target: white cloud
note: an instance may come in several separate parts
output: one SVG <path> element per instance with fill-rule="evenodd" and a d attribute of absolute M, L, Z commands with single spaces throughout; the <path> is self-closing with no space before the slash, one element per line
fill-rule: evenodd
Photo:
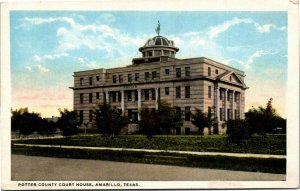
<path fill-rule="evenodd" d="M 88 68 L 95 69 L 100 68 L 100 66 L 95 62 L 97 61 L 88 61 L 85 59 L 81 57 L 78 57 L 77 60 L 81 65 Z"/>
<path fill-rule="evenodd" d="M 71 25 L 74 25 L 75 23 L 75 22 L 72 18 L 68 17 L 51 17 L 45 18 L 37 17 L 33 18 L 25 17 L 26 18 L 22 19 L 22 23 L 21 26 L 26 26 L 27 24 L 34 25 L 47 24 L 59 21 L 60 22 L 65 22 Z"/>
<path fill-rule="evenodd" d="M 86 25 L 76 23 L 70 27 L 72 28 L 68 28 L 62 27 L 57 30 L 57 35 L 59 43 L 58 51 L 66 52 L 72 50 L 77 50 L 81 48 L 86 48 L 92 50 L 99 50 L 104 52 L 107 57 L 112 57 L 126 55 L 128 52 L 128 48 L 134 49 L 133 48 L 137 49 L 141 45 L 146 41 L 140 37 L 131 37 L 128 35 L 121 32 L 117 29 L 111 27 L 107 25 L 90 25 L 92 24 Z"/>
<path fill-rule="evenodd" d="M 273 24 L 270 24 L 260 25 L 257 23 L 255 23 L 256 30 L 261 33 L 267 33 L 271 31 L 271 29 L 276 29 L 274 30 L 282 31 L 286 30 L 286 27 L 282 26 L 283 27 L 279 27 Z"/>
<path fill-rule="evenodd" d="M 41 61 L 41 57 L 37 55 L 34 55 L 33 57 L 34 61 L 39 62 Z"/>
<path fill-rule="evenodd" d="M 47 68 L 39 64 L 36 65 L 36 66 L 39 70 L 40 72 L 45 73 L 49 72 L 50 70 Z"/>
<path fill-rule="evenodd" d="M 253 24 L 256 30 L 261 33 L 267 33 L 271 31 L 271 29 L 282 31 L 286 30 L 286 28 L 285 26 L 279 27 L 277 25 L 273 24 L 267 24 L 261 25 L 250 18 L 243 19 L 237 18 L 236 17 L 234 18 L 226 21 L 219 25 L 212 27 L 209 28 L 208 34 L 209 38 L 213 39 L 218 37 L 221 33 L 225 32 L 230 28 L 236 25 L 243 24 Z"/>
<path fill-rule="evenodd" d="M 249 56 L 247 60 L 244 61 L 235 59 L 229 59 L 224 61 L 224 62 L 226 65 L 230 65 L 231 63 L 235 62 L 241 65 L 246 69 L 250 69 L 251 67 L 254 63 L 255 59 L 256 59 L 264 55 L 270 54 L 274 54 L 272 53 L 270 53 L 266 51 L 258 50 L 253 53 L 253 54 Z"/>
<path fill-rule="evenodd" d="M 29 66 L 26 67 L 26 68 L 29 72 L 33 72 L 32 68 Z"/>
<path fill-rule="evenodd" d="M 101 22 L 102 21 L 109 22 L 114 22 L 116 19 L 112 14 L 106 13 L 104 15 L 103 13 L 100 17 Z"/>
<path fill-rule="evenodd" d="M 46 73 L 50 72 L 50 70 L 44 66 L 40 64 L 34 64 L 36 65 L 26 66 L 26 69 L 30 72 L 35 72 Z"/>
<path fill-rule="evenodd" d="M 243 23 L 249 23 L 254 22 L 250 19 L 244 19 L 234 18 L 231 20 L 225 21 L 223 24 L 212 27 L 211 26 L 208 32 L 208 34 L 209 38 L 214 39 L 212 38 L 217 38 L 219 34 L 224 32 L 228 30 L 230 27 Z"/>
<path fill-rule="evenodd" d="M 39 62 L 43 61 L 44 60 L 54 60 L 62 58 L 60 57 L 65 57 L 69 55 L 70 54 L 66 53 L 62 52 L 64 53 L 54 54 L 46 54 L 41 56 L 37 55 L 34 55 L 33 57 L 34 61 Z"/>

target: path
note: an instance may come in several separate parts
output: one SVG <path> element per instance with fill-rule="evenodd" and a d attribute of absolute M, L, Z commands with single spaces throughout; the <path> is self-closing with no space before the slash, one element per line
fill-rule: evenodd
<path fill-rule="evenodd" d="M 162 165 L 140 164 L 134 163 L 116 162 L 96 160 L 74 159 L 28 156 L 18 155 L 12 155 L 12 180 L 26 181 L 33 180 L 40 181 L 44 180 L 55 181 L 61 180 L 104 181 L 131 181 L 133 180 L 137 181 L 150 180 L 154 181 L 158 180 L 161 181 L 173 180 L 180 181 L 196 180 L 201 181 L 219 180 L 232 181 L 245 181 L 249 180 L 254 181 L 279 180 L 277 181 L 285 180 L 286 175 L 265 173 L 222 170 L 182 167 Z"/>

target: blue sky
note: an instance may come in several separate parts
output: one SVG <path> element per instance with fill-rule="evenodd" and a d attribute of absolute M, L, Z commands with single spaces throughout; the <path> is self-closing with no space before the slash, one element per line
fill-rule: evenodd
<path fill-rule="evenodd" d="M 74 71 L 87 70 L 101 67 L 108 68 L 129 65 L 133 57 L 140 57 L 138 50 L 148 39 L 156 35 L 155 30 L 158 19 L 161 24 L 161 35 L 173 40 L 179 49 L 176 58 L 207 57 L 245 71 L 246 76 L 245 81 L 250 88 L 246 92 L 246 111 L 252 106 L 265 105 L 268 99 L 272 97 L 274 101 L 274 105 L 280 114 L 285 117 L 285 94 L 287 83 L 287 12 L 205 12 L 201 11 L 181 12 L 176 11 L 164 12 L 142 11 L 51 11 L 10 11 L 11 51 L 12 91 L 12 100 L 13 108 L 28 107 L 30 111 L 35 111 L 41 113 L 43 117 L 58 115 L 58 108 L 67 108 L 72 109 L 72 101 L 73 97 L 72 90 L 67 87 L 73 86 L 73 79 L 72 75 Z"/>

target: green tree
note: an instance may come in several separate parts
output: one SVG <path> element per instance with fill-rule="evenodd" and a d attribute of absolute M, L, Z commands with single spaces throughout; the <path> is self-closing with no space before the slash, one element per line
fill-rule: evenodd
<path fill-rule="evenodd" d="M 60 118 L 58 119 L 57 124 L 60 129 L 63 133 L 64 136 L 68 136 L 75 135 L 78 133 L 78 127 L 80 124 L 78 117 L 78 115 L 76 111 L 69 111 L 68 109 L 64 109 L 64 110 L 59 109 L 60 114 Z"/>
<path fill-rule="evenodd" d="M 212 117 L 212 116 L 211 112 L 207 113 L 202 112 L 202 110 L 196 108 L 195 113 L 192 113 L 192 123 L 199 128 L 199 132 L 201 136 L 202 135 L 204 134 L 204 130 L 207 126 L 208 130 L 208 133 L 211 134 L 211 127 L 213 126 L 214 120 Z"/>
<path fill-rule="evenodd" d="M 94 111 L 93 118 L 94 116 L 94 127 L 98 128 L 101 134 L 105 135 L 109 135 L 110 137 L 114 137 L 114 136 L 119 134 L 122 128 L 126 126 L 128 123 L 128 118 L 125 116 L 123 116 L 121 110 L 120 110 L 115 107 L 111 107 L 111 105 L 104 102 L 104 104 L 99 104 L 97 108 Z"/>
<path fill-rule="evenodd" d="M 249 111 L 245 113 L 245 117 L 251 128 L 253 132 L 260 134 L 265 137 L 265 134 L 270 132 L 274 130 L 276 127 L 285 126 L 284 123 L 285 120 L 281 117 L 278 114 L 272 104 L 273 100 L 274 99 L 270 98 L 267 103 L 265 107 L 260 106 L 257 108 L 252 107 Z"/>
<path fill-rule="evenodd" d="M 238 144 L 241 144 L 243 140 L 247 139 L 251 137 L 252 133 L 251 129 L 247 122 L 247 121 L 239 119 L 240 120 L 228 120 L 226 123 L 227 129 L 226 133 L 228 136 L 229 140 Z"/>
<path fill-rule="evenodd" d="M 20 108 L 19 110 L 17 109 L 13 111 L 12 112 L 11 122 L 12 126 L 12 130 L 14 131 L 18 130 L 19 132 L 19 134 L 21 134 L 25 136 L 31 134 L 39 129 L 41 124 L 41 118 L 39 113 L 31 112 L 28 111 L 28 108 Z"/>
<path fill-rule="evenodd" d="M 159 103 L 159 106 L 156 114 L 157 116 L 157 120 L 159 128 L 160 126 L 160 131 L 164 134 L 170 134 L 172 128 L 173 129 L 179 128 L 182 126 L 183 122 L 183 120 L 181 114 L 177 114 L 176 112 L 176 108 L 171 106 L 172 105 L 162 99 Z"/>
<path fill-rule="evenodd" d="M 157 117 L 156 112 L 147 112 L 144 110 L 142 110 L 141 113 L 141 120 L 139 124 L 140 132 L 141 133 L 147 136 L 148 140 L 151 140 L 154 135 L 159 134 L 158 121 Z"/>
<path fill-rule="evenodd" d="M 53 135 L 56 130 L 57 126 L 57 123 L 53 122 L 54 121 L 49 121 L 45 119 L 41 119 L 41 124 L 38 130 L 37 130 L 40 135 L 51 135 L 51 134 Z"/>

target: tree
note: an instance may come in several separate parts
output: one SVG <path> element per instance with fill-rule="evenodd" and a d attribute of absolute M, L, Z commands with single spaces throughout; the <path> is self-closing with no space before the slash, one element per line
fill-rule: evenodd
<path fill-rule="evenodd" d="M 202 112 L 202 110 L 198 109 L 196 109 L 195 113 L 192 113 L 192 123 L 199 128 L 199 132 L 201 136 L 202 135 L 204 134 L 204 128 L 207 127 L 208 129 L 208 133 L 211 134 L 211 127 L 213 126 L 214 118 L 213 120 L 211 112 L 207 113 Z"/>
<path fill-rule="evenodd" d="M 111 107 L 111 105 L 104 102 L 104 104 L 99 104 L 97 108 L 94 111 L 94 116 L 93 114 L 94 120 L 94 127 L 98 128 L 101 134 L 106 135 L 108 135 L 112 137 L 119 134 L 121 130 L 128 122 L 128 118 L 125 116 L 123 116 L 121 110 L 120 110 L 115 107 Z"/>
<path fill-rule="evenodd" d="M 60 129 L 63 133 L 64 136 L 68 136 L 75 135 L 78 133 L 78 127 L 80 123 L 78 119 L 78 115 L 76 111 L 69 111 L 68 109 L 64 109 L 64 110 L 59 109 L 60 115 L 61 115 L 57 122 L 57 124 Z"/>
<path fill-rule="evenodd" d="M 284 119 L 277 114 L 276 109 L 272 107 L 274 106 L 272 104 L 273 100 L 274 99 L 270 98 L 267 103 L 265 108 L 261 106 L 257 108 L 252 107 L 249 111 L 245 113 L 245 117 L 250 126 L 252 131 L 261 135 L 265 136 L 265 134 L 270 132 L 276 128 L 277 127 L 285 126 Z"/>
<path fill-rule="evenodd" d="M 55 122 L 46 120 L 47 119 L 41 119 L 41 124 L 38 130 L 37 130 L 40 135 L 45 135 L 54 134 L 55 130 L 56 132 L 57 124 Z"/>
<path fill-rule="evenodd" d="M 159 128 L 160 126 L 160 131 L 165 134 L 169 134 L 170 133 L 172 128 L 176 129 L 181 127 L 183 123 L 182 121 L 183 121 L 182 117 L 180 113 L 176 113 L 176 108 L 171 106 L 172 105 L 163 100 L 162 99 L 159 103 L 159 106 L 156 114 L 157 116 L 157 120 Z"/>
<path fill-rule="evenodd" d="M 147 112 L 144 110 L 142 110 L 141 113 L 141 120 L 139 124 L 140 132 L 141 133 L 146 135 L 149 141 L 150 140 L 151 140 L 153 136 L 154 135 L 159 133 L 158 121 L 157 117 L 156 112 Z"/>
<path fill-rule="evenodd" d="M 41 124 L 41 118 L 39 113 L 31 112 L 28 111 L 28 108 L 20 108 L 19 110 L 17 109 L 13 111 L 12 112 L 11 122 L 12 124 L 12 130 L 18 130 L 20 134 L 24 135 L 28 135 L 39 129 Z"/>
<path fill-rule="evenodd" d="M 236 144 L 241 144 L 243 140 L 247 139 L 251 137 L 252 133 L 251 129 L 247 122 L 247 121 L 239 119 L 237 120 L 228 120 L 226 123 L 227 129 L 226 134 L 227 134 L 229 139 L 233 142 L 238 143 Z"/>

